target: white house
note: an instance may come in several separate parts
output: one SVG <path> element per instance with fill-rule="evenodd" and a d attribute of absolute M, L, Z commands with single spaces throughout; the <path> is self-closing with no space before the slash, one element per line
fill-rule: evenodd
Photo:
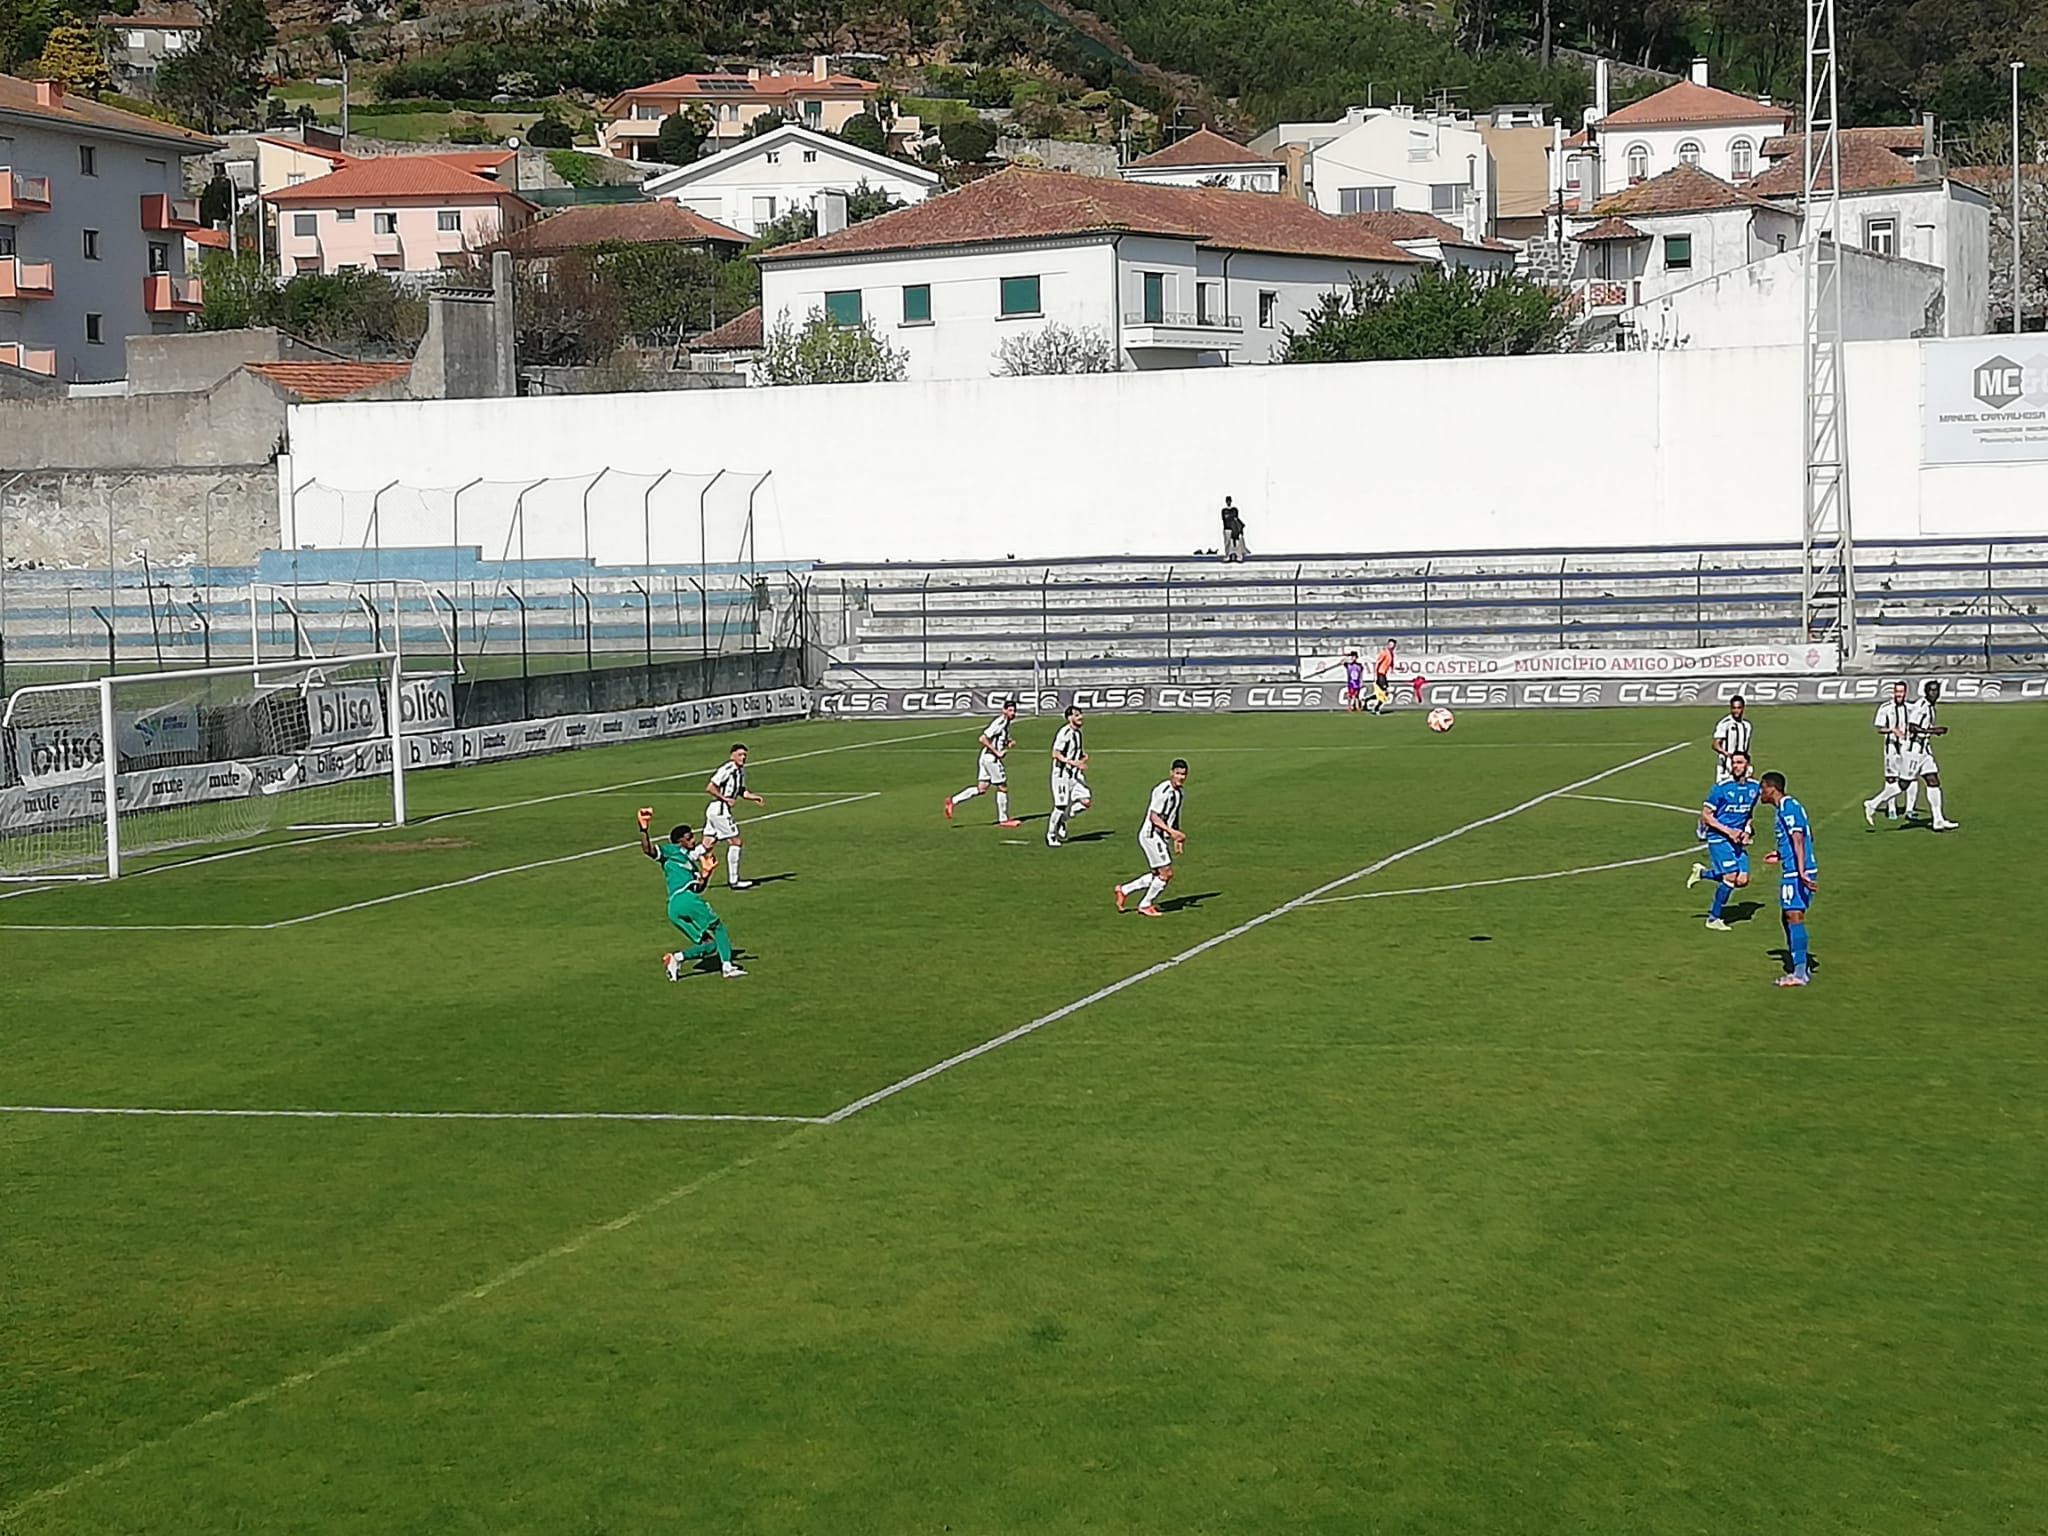
<path fill-rule="evenodd" d="M 1579 248 L 1574 276 L 1581 282 L 1583 301 L 1589 311 L 1625 309 L 1654 299 L 1665 293 L 1799 246 L 1798 215 L 1689 164 L 1681 163 L 1651 181 L 1625 189 L 1570 216 L 1570 236 Z"/>
<path fill-rule="evenodd" d="M 1314 148 L 1310 160 L 1310 182 L 1314 206 L 1329 214 L 1400 211 L 1431 214 L 1461 227 L 1474 240 L 1492 235 L 1495 176 L 1492 154 L 1483 136 L 1469 119 L 1406 107 L 1353 109 L 1354 122 L 1341 134 Z"/>
<path fill-rule="evenodd" d="M 850 193 L 863 184 L 904 204 L 921 203 L 939 187 L 937 171 L 862 149 L 834 136 L 789 124 L 649 179 L 642 187 L 648 198 L 668 198 L 716 222 L 751 235 L 793 211 L 813 209 L 820 194 L 831 191 Z"/>
<path fill-rule="evenodd" d="M 1945 176 L 1935 153 L 1932 119 L 1917 127 L 1879 127 L 1842 130 L 1837 141 L 1842 174 L 1840 238 L 1844 246 L 1940 269 L 1945 280 L 1939 335 L 1962 336 L 1985 334 L 1990 325 L 1990 197 L 1978 188 Z M 1799 203 L 1805 174 L 1803 134 L 1767 141 L 1763 153 L 1772 163 L 1745 189 L 1794 210 Z M 1826 187 L 1824 168 L 1817 180 Z"/>
<path fill-rule="evenodd" d="M 1284 171 L 1281 161 L 1261 155 L 1204 127 L 1163 148 L 1129 163 L 1119 173 L 1125 181 L 1187 187 L 1223 187 L 1243 191 L 1277 193 L 1283 189 Z"/>
<path fill-rule="evenodd" d="M 1734 185 L 1743 185 L 1764 169 L 1764 142 L 1790 132 L 1794 114 L 1786 107 L 1709 86 L 1705 60 L 1695 60 L 1691 77 L 1610 113 L 1598 107 L 1588 112 L 1585 129 L 1564 141 L 1564 189 L 1568 203 L 1580 192 L 1590 157 L 1598 155 L 1596 194 L 1653 181 L 1680 164 L 1696 167 Z"/>
<path fill-rule="evenodd" d="M 765 324 L 802 323 L 815 310 L 842 324 L 868 323 L 906 354 L 911 379 L 987 377 L 997 371 L 1001 343 L 1056 322 L 1106 337 L 1126 370 L 1272 362 L 1286 335 L 1327 293 L 1377 279 L 1404 280 L 1427 263 L 1374 231 L 1271 194 L 1151 185 L 1010 167 L 938 198 L 812 240 L 771 250 L 760 256 Z"/>

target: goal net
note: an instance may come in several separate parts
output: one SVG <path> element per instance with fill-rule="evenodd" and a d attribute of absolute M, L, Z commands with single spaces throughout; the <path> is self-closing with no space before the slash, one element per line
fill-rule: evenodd
<path fill-rule="evenodd" d="M 0 879 L 115 878 L 132 858 L 258 839 L 270 833 L 382 825 L 403 821 L 403 772 L 394 707 L 400 663 L 395 653 L 371 652 L 350 656 L 109 677 L 95 682 L 29 686 L 12 693 L 0 718 Z"/>

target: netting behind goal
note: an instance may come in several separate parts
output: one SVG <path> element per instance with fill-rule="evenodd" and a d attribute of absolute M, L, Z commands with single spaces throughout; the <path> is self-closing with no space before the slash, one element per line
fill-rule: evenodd
<path fill-rule="evenodd" d="M 358 656 L 114 677 L 97 682 L 27 687 L 9 696 L 0 729 L 0 879 L 114 877 L 133 858 L 258 839 L 270 833 L 386 824 L 402 818 L 402 778 L 393 772 L 396 735 L 388 709 L 396 659 L 385 652 Z M 109 785 L 115 793 L 115 813 L 106 814 Z"/>

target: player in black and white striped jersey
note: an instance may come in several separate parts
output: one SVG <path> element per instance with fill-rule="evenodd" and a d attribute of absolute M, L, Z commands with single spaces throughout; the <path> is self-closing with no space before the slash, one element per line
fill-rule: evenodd
<path fill-rule="evenodd" d="M 1060 847 L 1066 840 L 1071 820 L 1087 811 L 1091 803 L 1090 791 L 1085 776 L 1087 758 L 1082 728 L 1083 713 L 1078 705 L 1070 705 L 1066 712 L 1065 722 L 1056 734 L 1051 749 L 1052 766 L 1050 776 L 1052 807 L 1047 826 L 1046 841 L 1049 847 Z"/>
<path fill-rule="evenodd" d="M 1716 755 L 1715 784 L 1730 783 L 1734 777 L 1729 765 L 1731 757 L 1739 753 L 1755 758 L 1752 751 L 1753 723 L 1747 720 L 1745 698 L 1739 694 L 1731 698 L 1728 712 L 1715 727 L 1713 744 Z"/>
<path fill-rule="evenodd" d="M 1114 888 L 1114 899 L 1119 912 L 1125 911 L 1128 896 L 1143 892 L 1138 912 L 1149 917 L 1164 916 L 1156 904 L 1174 875 L 1173 860 L 1184 848 L 1185 836 L 1179 827 L 1184 787 L 1189 771 L 1186 760 L 1174 759 L 1168 778 L 1155 787 L 1136 838 L 1147 863 L 1147 873 Z"/>
<path fill-rule="evenodd" d="M 1879 705 L 1872 724 L 1883 738 L 1883 789 L 1863 804 L 1866 825 L 1874 827 L 1876 811 L 1885 809 L 1890 820 L 1898 820 L 1900 799 L 1905 795 L 1905 782 L 1911 777 L 1905 770 L 1910 743 L 1912 707 L 1908 701 L 1908 687 L 1904 681 L 1893 682 L 1890 699 Z"/>
<path fill-rule="evenodd" d="M 1956 830 L 1960 824 L 1947 818 L 1944 811 L 1940 772 L 1934 751 L 1935 738 L 1946 735 L 1948 728 L 1938 723 L 1937 714 L 1940 691 L 1939 683 L 1930 679 L 1924 686 L 1922 698 L 1911 703 L 1907 710 L 1907 740 L 1900 766 L 1901 777 L 1906 787 L 1906 816 L 1910 819 L 1915 813 L 1918 788 L 1924 784 L 1927 790 L 1933 830 L 1937 832 Z"/>
<path fill-rule="evenodd" d="M 943 808 L 946 818 L 951 821 L 959 804 L 992 789 L 994 793 L 998 827 L 1015 828 L 1021 823 L 1011 817 L 1005 761 L 1010 745 L 1010 731 L 1017 714 L 1017 701 L 1012 698 L 1004 701 L 999 714 L 991 720 L 980 736 L 976 782 L 945 801 Z"/>

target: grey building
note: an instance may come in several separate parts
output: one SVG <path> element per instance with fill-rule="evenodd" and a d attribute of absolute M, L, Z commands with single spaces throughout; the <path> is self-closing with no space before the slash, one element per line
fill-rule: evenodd
<path fill-rule="evenodd" d="M 125 91 L 151 94 L 160 66 L 196 45 L 204 30 L 204 21 L 195 8 L 186 5 L 175 5 L 126 17 L 110 14 L 99 17 L 106 60 L 118 86 Z"/>
<path fill-rule="evenodd" d="M 124 377 L 126 337 L 184 331 L 202 306 L 198 280 L 186 275 L 184 232 L 198 227 L 197 201 L 183 196 L 182 158 L 220 148 L 205 136 L 66 93 L 60 84 L 0 76 L 0 366 L 69 382 L 106 382 Z"/>

